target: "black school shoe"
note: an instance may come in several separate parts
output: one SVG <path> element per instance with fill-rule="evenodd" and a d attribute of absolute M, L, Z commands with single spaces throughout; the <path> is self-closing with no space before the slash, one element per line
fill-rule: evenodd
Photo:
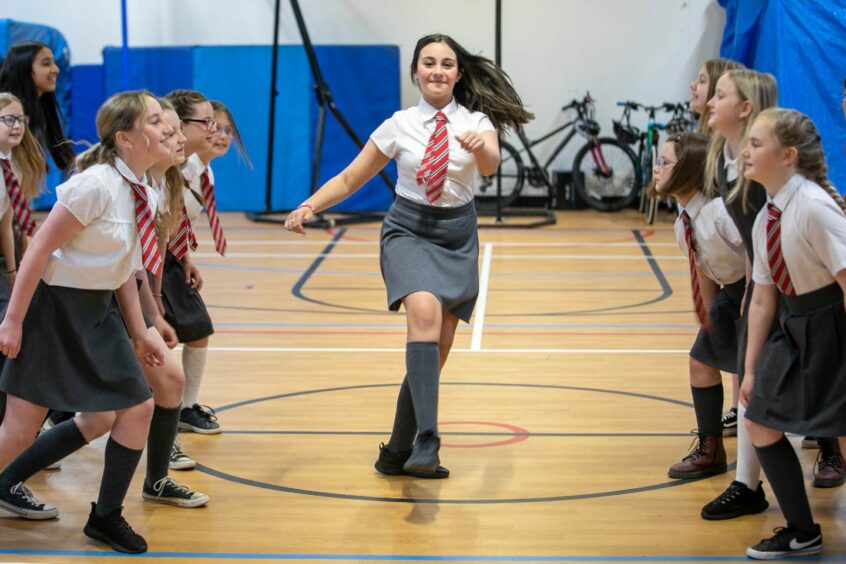
<path fill-rule="evenodd" d="M 134 532 L 132 528 L 121 514 L 122 508 L 120 508 L 109 515 L 104 517 L 97 516 L 95 511 L 96 503 L 92 502 L 92 506 L 88 521 L 84 528 L 84 534 L 90 538 L 104 542 L 110 545 L 114 550 L 125 553 L 137 554 L 146 552 L 149 548 L 144 538 Z"/>
<path fill-rule="evenodd" d="M 723 520 L 735 518 L 744 515 L 761 513 L 769 507 L 761 482 L 758 482 L 758 490 L 752 490 L 740 481 L 733 481 L 726 490 L 702 509 L 701 517 L 706 520 Z"/>
<path fill-rule="evenodd" d="M 411 474 L 430 473 L 436 472 L 439 465 L 439 458 L 438 453 L 440 446 L 440 438 L 431 431 L 427 431 L 417 437 L 410 456 L 403 466 L 403 470 L 407 473 Z"/>
<path fill-rule="evenodd" d="M 449 476 L 449 470 L 442 466 L 438 465 L 437 469 L 433 472 L 409 472 L 404 470 L 403 466 L 412 454 L 411 450 L 394 453 L 383 442 L 379 447 L 380 451 L 379 456 L 374 466 L 377 471 L 383 474 L 393 476 L 411 476 L 426 479 L 443 479 Z"/>
<path fill-rule="evenodd" d="M 775 536 L 763 540 L 759 543 L 747 549 L 747 556 L 754 559 L 763 560 L 769 560 L 793 556 L 819 554 L 822 550 L 822 538 L 820 526 L 815 524 L 813 533 L 805 534 L 790 526 L 783 528 L 775 528 Z"/>

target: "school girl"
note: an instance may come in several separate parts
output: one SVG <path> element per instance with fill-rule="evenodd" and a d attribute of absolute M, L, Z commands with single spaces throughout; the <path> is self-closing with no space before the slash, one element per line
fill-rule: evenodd
<path fill-rule="evenodd" d="M 100 490 L 84 529 L 85 535 L 109 544 L 117 551 L 136 553 L 148 550 L 144 538 L 134 532 L 122 515 L 122 504 L 146 440 L 153 409 L 150 391 L 140 365 L 161 366 L 163 351 L 147 331 L 140 308 L 135 275 L 136 270 L 161 271 L 162 261 L 154 242 L 153 216 L 156 201 L 154 191 L 143 182 L 145 169 L 170 154 L 163 142 L 173 129 L 163 119 L 161 107 L 151 94 L 137 91 L 120 93 L 109 98 L 97 113 L 97 127 L 101 142 L 77 158 L 77 168 L 82 171 L 57 188 L 57 202 L 34 239 L 21 268 L 0 328 L 0 350 L 7 358 L 0 376 L 0 388 L 8 394 L 7 415 L 0 428 L 0 507 L 29 519 L 55 518 L 59 510 L 38 501 L 22 482 L 9 483 L 2 476 L 28 476 L 75 451 L 106 432 L 110 432 Z M 56 426 L 32 443 L 48 407 L 81 414 Z"/>
<path fill-rule="evenodd" d="M 285 223 L 286 229 L 304 234 L 303 223 L 350 196 L 394 158 L 398 164 L 397 196 L 384 222 L 381 235 L 381 268 L 387 291 L 388 308 L 395 311 L 404 306 L 407 318 L 406 375 L 400 389 L 393 429 L 389 443 L 381 446 L 375 469 L 389 475 L 407 474 L 428 478 L 445 478 L 449 472 L 439 465 L 439 439 L 437 423 L 439 375 L 449 353 L 459 320 L 469 322 L 478 294 L 478 239 L 473 190 L 477 173 L 489 175 L 495 172 L 499 163 L 498 131 L 525 123 L 533 117 L 524 108 L 507 75 L 488 59 L 471 54 L 446 35 L 435 34 L 424 37 L 416 43 L 410 70 L 411 77 L 422 93 L 418 106 L 397 112 L 377 129 L 354 161 L 289 215 Z"/>
<path fill-rule="evenodd" d="M 190 248 L 181 247 L 183 253 L 180 258 L 175 257 L 172 246 L 167 252 L 161 290 L 161 306 L 165 313 L 165 318 L 176 330 L 179 340 L 183 344 L 182 361 L 185 378 L 185 388 L 179 422 L 179 429 L 204 434 L 217 434 L 222 430 L 212 409 L 198 404 L 198 395 L 205 369 L 209 339 L 214 331 L 211 319 L 201 295 L 202 276 L 191 260 Z M 184 191 L 184 206 L 192 230 L 196 231 L 201 221 L 200 212 L 205 206 L 216 250 L 223 256 L 227 245 L 217 213 L 214 196 L 214 177 L 210 167 L 200 159 L 198 153 L 205 153 L 212 147 L 217 131 L 213 108 L 207 98 L 198 92 L 189 90 L 176 90 L 166 96 L 182 122 L 186 139 L 185 150 L 186 160 L 181 169 L 187 184 Z"/>
<path fill-rule="evenodd" d="M 695 313 L 700 325 L 700 331 L 690 352 L 690 382 L 698 429 L 698 444 L 683 460 L 670 468 L 668 473 L 671 478 L 690 479 L 723 473 L 727 471 L 726 454 L 723 444 L 721 415 L 723 400 L 723 389 L 720 370 L 734 374 L 737 370 L 737 346 L 736 325 L 745 288 L 745 253 L 742 240 L 720 197 L 710 198 L 705 195 L 703 183 L 708 140 L 705 135 L 687 133 L 672 136 L 662 147 L 654 170 L 655 188 L 659 194 L 672 196 L 682 207 L 674 228 L 679 247 L 689 260 L 691 289 Z"/>
<path fill-rule="evenodd" d="M 846 350 L 846 313 L 843 300 L 846 287 L 846 204 L 830 183 L 819 133 L 809 117 L 793 110 L 769 109 L 758 115 L 742 151 L 745 178 L 763 184 L 769 200 L 756 219 L 753 229 L 755 285 L 750 305 L 748 344 L 745 363 L 746 373 L 741 389 L 741 402 L 746 405 L 746 427 L 788 525 L 747 550 L 747 556 L 758 559 L 817 554 L 822 550 L 821 527 L 814 522 L 804 485 L 803 472 L 795 451 L 783 433 L 796 432 L 825 437 L 846 437 L 846 362 L 835 352 Z M 769 329 L 774 320 L 782 327 L 783 334 L 772 334 Z M 778 307 L 780 297 L 786 306 Z"/>
<path fill-rule="evenodd" d="M 707 125 L 711 114 L 706 103 L 714 96 L 717 81 L 726 71 L 738 68 L 744 68 L 742 64 L 729 59 L 718 58 L 706 60 L 697 72 L 697 76 L 690 84 L 690 93 L 689 102 L 691 111 L 697 116 L 696 127 L 697 132 L 706 135 L 711 135 L 711 128 Z M 739 381 L 737 374 L 732 374 L 732 397 L 729 409 L 724 412 L 722 418 L 723 436 L 735 436 L 737 432 L 737 412 Z"/>

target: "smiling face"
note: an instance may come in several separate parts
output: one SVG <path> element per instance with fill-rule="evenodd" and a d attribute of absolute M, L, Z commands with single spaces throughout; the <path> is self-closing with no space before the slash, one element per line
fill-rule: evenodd
<path fill-rule="evenodd" d="M 54 92 L 56 88 L 56 79 L 59 73 L 59 68 L 55 63 L 52 51 L 48 48 L 44 46 L 36 55 L 32 63 L 32 79 L 35 86 L 37 95 L 41 96 L 43 93 Z"/>
<path fill-rule="evenodd" d="M 457 55 L 445 41 L 428 43 L 420 51 L 413 76 L 425 100 L 437 108 L 443 107 L 452 99 L 455 86 L 462 76 L 458 68 Z"/>
<path fill-rule="evenodd" d="M 0 110 L 0 150 L 8 154 L 12 148 L 20 144 L 23 138 L 26 128 L 21 119 L 12 119 L 12 117 L 17 118 L 24 118 L 24 113 L 21 104 L 13 100 Z M 10 126 L 5 121 L 14 121 L 14 125 Z"/>
<path fill-rule="evenodd" d="M 164 118 L 162 108 L 156 99 L 146 95 L 145 100 L 146 109 L 144 114 L 131 130 L 118 132 L 116 136 L 116 140 L 122 148 L 121 157 L 130 167 L 145 170 L 154 164 L 170 156 L 171 151 L 167 143 L 168 138 L 172 136 L 173 128 Z"/>
<path fill-rule="evenodd" d="M 178 115 L 174 110 L 164 110 L 163 114 L 164 120 L 172 129 L 172 134 L 166 139 L 164 144 L 170 149 L 170 157 L 169 162 L 174 165 L 180 165 L 185 162 L 186 158 L 185 151 L 186 138 L 184 134 L 183 127 Z"/>
<path fill-rule="evenodd" d="M 696 79 L 690 83 L 690 107 L 692 111 L 698 114 L 703 114 L 706 108 L 708 90 L 710 78 L 704 64 L 699 70 Z"/>
<path fill-rule="evenodd" d="M 795 148 L 787 148 L 781 147 L 773 136 L 771 119 L 765 118 L 759 118 L 753 123 L 740 154 L 743 160 L 743 175 L 748 180 L 758 182 L 768 188 L 780 187 L 786 178 L 794 173 L 795 161 Z"/>

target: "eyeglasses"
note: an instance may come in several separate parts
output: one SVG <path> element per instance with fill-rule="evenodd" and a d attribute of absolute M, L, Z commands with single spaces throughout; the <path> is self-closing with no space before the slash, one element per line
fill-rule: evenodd
<path fill-rule="evenodd" d="M 216 132 L 218 136 L 220 136 L 224 134 L 231 137 L 233 135 L 234 129 L 232 126 L 222 126 L 218 125 L 217 128 Z"/>
<path fill-rule="evenodd" d="M 656 166 L 662 169 L 673 165 L 676 164 L 674 161 L 670 161 L 665 159 L 662 157 L 658 157 L 656 161 Z"/>
<path fill-rule="evenodd" d="M 214 119 L 210 118 L 203 119 L 185 118 L 180 121 L 202 124 L 204 129 L 209 132 L 214 132 L 217 128 L 217 123 Z"/>
<path fill-rule="evenodd" d="M 26 128 L 30 120 L 29 116 L 23 115 L 18 116 L 10 115 L 4 115 L 0 116 L 0 120 L 10 129 L 15 127 L 16 123 L 20 123 L 22 128 Z"/>

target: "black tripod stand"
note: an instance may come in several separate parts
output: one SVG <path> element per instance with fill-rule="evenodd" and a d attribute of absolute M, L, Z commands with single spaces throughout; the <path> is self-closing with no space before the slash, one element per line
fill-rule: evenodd
<path fill-rule="evenodd" d="M 335 104 L 328 86 L 322 75 L 305 23 L 298 0 L 290 0 L 292 8 L 315 82 L 314 87 L 319 107 L 310 190 L 310 195 L 315 192 L 318 186 L 326 119 L 327 108 L 359 149 L 364 148 L 364 143 L 356 133 Z M 260 222 L 284 224 L 284 218 L 272 217 L 286 212 L 287 210 L 273 211 L 271 202 L 272 190 L 272 171 L 274 140 L 274 128 L 277 74 L 278 38 L 280 7 L 280 0 L 275 0 L 274 11 L 274 33 L 272 57 L 271 85 L 268 148 L 266 183 L 266 203 L 264 212 L 251 212 L 246 214 L 249 219 Z M 384 217 L 384 213 L 350 213 L 341 218 L 327 219 L 321 213 L 313 220 L 304 224 L 308 227 L 323 228 L 365 222 L 379 221 Z M 379 175 L 390 190 L 394 192 L 394 183 L 384 171 L 380 171 Z"/>

